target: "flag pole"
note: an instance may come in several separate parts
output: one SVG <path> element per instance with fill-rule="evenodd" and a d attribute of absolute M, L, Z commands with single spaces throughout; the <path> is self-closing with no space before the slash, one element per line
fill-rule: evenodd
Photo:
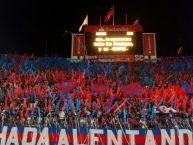
<path fill-rule="evenodd" d="M 114 25 L 114 14 L 115 16 L 114 11 L 114 4 L 113 7 L 113 27 Z"/>
<path fill-rule="evenodd" d="M 181 58 L 182 56 L 182 46 L 180 46 L 180 50 L 181 48 L 180 53 Z"/>
<path fill-rule="evenodd" d="M 183 51 L 182 47 L 183 49 L 182 44 L 182 40 L 180 40 L 181 52 L 181 56 L 182 58 L 183 54 L 182 55 Z"/>
<path fill-rule="evenodd" d="M 100 27 L 101 25 L 101 15 L 100 17 Z"/>
<path fill-rule="evenodd" d="M 126 21 L 125 20 L 127 26 L 127 12 L 126 15 L 125 19 Z"/>
<path fill-rule="evenodd" d="M 180 55 L 182 58 L 182 41 L 180 37 L 180 43 L 179 41 L 180 45 L 180 49 L 181 49 Z"/>

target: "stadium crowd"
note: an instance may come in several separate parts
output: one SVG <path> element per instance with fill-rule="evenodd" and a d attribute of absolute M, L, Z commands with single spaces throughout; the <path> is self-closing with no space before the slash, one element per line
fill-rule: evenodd
<path fill-rule="evenodd" d="M 15 55 L 0 55 L 0 109 L 1 117 L 0 121 L 1 125 L 45 126 L 56 125 L 62 127 L 75 127 L 86 126 L 98 128 L 152 128 L 157 127 L 162 128 L 171 127 L 178 128 L 182 127 L 189 128 L 193 125 L 193 57 L 165 58 L 161 58 L 155 62 L 115 62 L 117 63 L 79 61 L 75 62 L 61 58 L 52 57 L 42 58 L 24 55 L 23 56 Z"/>

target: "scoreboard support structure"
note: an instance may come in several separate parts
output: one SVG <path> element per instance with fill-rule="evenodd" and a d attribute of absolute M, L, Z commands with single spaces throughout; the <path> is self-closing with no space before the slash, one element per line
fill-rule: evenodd
<path fill-rule="evenodd" d="M 72 33 L 71 46 L 71 59 L 83 59 L 86 55 L 85 39 L 85 35 L 82 33 Z"/>
<path fill-rule="evenodd" d="M 147 59 L 153 60 L 157 59 L 156 43 L 156 36 L 155 38 L 156 34 L 154 33 L 143 33 L 143 48 L 144 58 Z"/>
<path fill-rule="evenodd" d="M 72 35 L 71 54 L 71 59 L 94 59 L 97 61 L 113 62 L 122 61 L 127 62 L 132 61 L 155 60 L 157 59 L 156 44 L 156 40 L 155 33 L 144 33 L 141 25 L 134 26 L 132 25 L 116 25 L 114 26 L 110 25 L 100 26 L 96 26 L 90 25 L 92 26 L 85 26 L 85 30 L 84 33 L 73 33 Z"/>

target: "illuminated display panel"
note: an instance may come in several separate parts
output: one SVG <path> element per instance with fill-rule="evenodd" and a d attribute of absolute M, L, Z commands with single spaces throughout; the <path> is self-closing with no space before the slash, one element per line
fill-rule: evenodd
<path fill-rule="evenodd" d="M 88 56 L 89 55 L 108 55 L 113 54 L 111 55 L 118 54 L 143 54 L 142 39 L 142 34 L 141 32 L 123 31 L 99 31 L 95 32 L 85 32 L 85 42 Z"/>

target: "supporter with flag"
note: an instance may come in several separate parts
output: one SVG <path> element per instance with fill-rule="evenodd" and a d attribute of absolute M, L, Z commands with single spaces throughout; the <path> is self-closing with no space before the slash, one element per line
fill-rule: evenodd
<path fill-rule="evenodd" d="M 61 94 L 66 94 L 70 92 L 72 90 L 78 86 L 78 83 L 77 83 L 73 81 L 65 81 L 67 82 L 63 82 L 63 83 L 58 85 L 58 89 L 63 93 Z"/>
<path fill-rule="evenodd" d="M 92 84 L 91 87 L 91 93 L 96 94 L 103 94 L 104 95 L 110 88 L 110 86 L 108 85 L 102 85 L 96 84 Z"/>
<path fill-rule="evenodd" d="M 8 125 L 12 124 L 31 125 L 37 125 L 39 117 L 47 118 L 38 123 L 45 123 L 45 125 L 50 125 L 54 124 L 63 127 L 76 127 L 83 119 L 86 126 L 102 127 L 104 128 L 125 126 L 130 127 L 140 127 L 140 122 L 144 122 L 141 118 L 145 120 L 152 120 L 146 122 L 147 128 L 152 128 L 157 121 L 162 127 L 167 125 L 160 120 L 167 120 L 170 116 L 177 117 L 183 122 L 186 123 L 183 117 L 189 121 L 193 113 L 192 108 L 193 100 L 191 96 L 193 80 L 191 73 L 193 68 L 193 64 L 192 57 L 183 59 L 179 58 L 172 58 L 162 59 L 154 63 L 144 62 L 130 63 L 126 64 L 121 62 L 119 63 L 103 63 L 99 62 L 91 63 L 76 63 L 61 59 L 55 58 L 37 58 L 33 60 L 16 58 L 12 58 L 5 59 L 5 55 L 0 58 L 0 65 L 5 73 L 2 77 L 0 85 L 1 93 L 0 91 L 1 101 L 0 112 L 2 116 L 1 123 Z M 60 120 L 60 111 L 64 116 L 63 120 Z M 156 83 L 151 83 L 153 79 Z M 176 122 L 180 125 L 180 120 Z M 118 75 L 116 80 L 116 71 Z"/>
<path fill-rule="evenodd" d="M 143 88 L 140 82 L 136 82 L 129 84 L 122 87 L 122 91 L 124 95 L 129 97 L 134 96 L 136 96 L 142 93 L 143 93 Z"/>

